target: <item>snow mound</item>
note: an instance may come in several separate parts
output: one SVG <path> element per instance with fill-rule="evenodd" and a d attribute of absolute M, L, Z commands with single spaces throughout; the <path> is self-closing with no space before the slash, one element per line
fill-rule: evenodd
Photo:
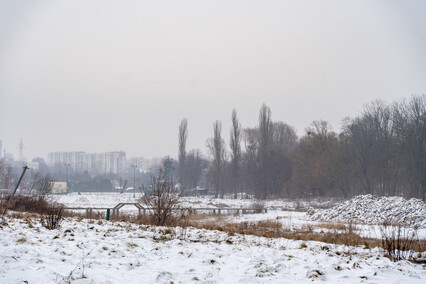
<path fill-rule="evenodd" d="M 341 204 L 337 205 L 332 208 L 323 210 L 314 210 L 312 209 L 308 211 L 311 220 L 318 221 L 351 222 L 369 224 L 381 223 L 385 222 L 401 224 L 409 226 L 419 226 L 419 228 L 426 228 L 426 204 L 421 200 L 413 198 L 409 200 L 399 197 L 380 197 L 369 194 L 367 195 L 359 195 Z"/>

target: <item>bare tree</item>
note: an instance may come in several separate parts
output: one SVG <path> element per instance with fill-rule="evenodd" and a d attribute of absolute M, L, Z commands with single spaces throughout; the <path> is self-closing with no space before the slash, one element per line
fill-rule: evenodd
<path fill-rule="evenodd" d="M 241 162 L 241 185 L 247 193 L 253 194 L 257 191 L 258 177 L 258 163 L 257 159 L 258 143 L 258 128 L 245 128 L 243 132 L 244 150 L 246 151 L 242 151 Z"/>
<path fill-rule="evenodd" d="M 289 151 L 295 149 L 297 145 L 297 136 L 294 128 L 283 122 L 272 122 L 272 130 L 271 149 L 269 153 L 266 165 L 267 167 L 267 172 L 269 183 L 268 194 L 275 197 L 280 196 L 283 190 L 283 184 L 292 178 L 293 164 L 289 156 Z"/>
<path fill-rule="evenodd" d="M 269 192 L 268 165 L 268 160 L 270 156 L 272 143 L 272 128 L 273 126 L 271 118 L 271 112 L 270 108 L 263 104 L 260 110 L 259 115 L 259 122 L 258 151 L 259 175 L 259 185 L 256 192 L 257 196 L 262 199 L 266 198 Z"/>
<path fill-rule="evenodd" d="M 285 153 L 286 151 L 295 149 L 297 146 L 298 136 L 297 138 L 296 130 L 291 126 L 283 122 L 274 122 L 273 125 L 273 133 L 272 140 L 273 148 L 274 148 L 281 153 Z"/>
<path fill-rule="evenodd" d="M 232 125 L 230 133 L 230 143 L 231 155 L 232 185 L 233 186 L 234 198 L 236 198 L 240 185 L 240 174 L 241 152 L 241 133 L 242 135 L 241 125 L 238 120 L 237 113 L 235 109 L 233 109 L 232 114 Z"/>
<path fill-rule="evenodd" d="M 244 129 L 243 135 L 245 150 L 241 157 L 241 169 L 242 181 L 246 190 L 253 192 L 259 198 L 264 199 L 270 196 L 279 196 L 283 189 L 284 183 L 288 181 L 291 177 L 293 169 L 293 165 L 288 152 L 295 149 L 298 145 L 298 139 L 294 128 L 283 122 L 272 122 L 270 109 L 264 104 L 260 110 L 259 117 L 259 125 L 255 128 L 250 128 Z"/>
<path fill-rule="evenodd" d="M 292 179 L 287 186 L 287 194 L 291 194 L 292 187 L 299 191 L 299 195 L 306 197 L 318 196 L 333 195 L 340 189 L 339 175 L 338 170 L 340 166 L 339 155 L 339 143 L 337 134 L 332 129 L 330 124 L 325 121 L 314 121 L 310 126 L 305 129 L 305 134 L 300 140 L 299 148 L 293 152 L 292 157 L 295 165 Z"/>
<path fill-rule="evenodd" d="M 162 166 L 161 166 L 163 174 L 164 179 L 169 180 L 175 180 L 177 168 L 178 168 L 178 164 L 177 164 L 176 160 L 175 160 L 169 156 L 166 156 L 162 161 Z"/>
<path fill-rule="evenodd" d="M 190 186 L 194 189 L 197 187 L 201 177 L 202 168 L 203 166 L 203 157 L 200 149 L 194 149 L 188 152 L 186 159 L 185 176 L 185 178 L 186 184 Z"/>
<path fill-rule="evenodd" d="M 143 198 L 143 202 L 147 207 L 151 209 L 150 214 L 152 218 L 155 225 L 159 226 L 163 226 L 172 223 L 173 219 L 173 211 L 179 208 L 179 203 L 178 190 L 173 186 L 173 182 L 170 180 L 163 180 L 161 174 L 161 169 L 158 177 L 152 177 L 152 187 L 153 191 L 150 196 L 145 195 Z"/>
<path fill-rule="evenodd" d="M 420 198 L 426 201 L 426 95 L 420 96 L 413 96 L 408 102 L 404 101 L 403 102 L 394 104 L 393 120 L 397 136 L 397 143 L 400 147 L 399 151 L 403 158 L 402 160 L 404 165 L 405 165 L 402 170 L 410 188 L 410 195 Z"/>
<path fill-rule="evenodd" d="M 35 189 L 37 193 L 39 200 L 45 200 L 47 195 L 50 194 L 53 186 L 54 179 L 48 175 L 42 176 L 40 174 L 36 174 L 34 177 L 34 181 L 33 185 L 31 189 Z"/>
<path fill-rule="evenodd" d="M 187 120 L 183 119 L 181 122 L 179 129 L 179 151 L 178 155 L 179 169 L 179 183 L 181 188 L 182 194 L 184 194 L 185 188 L 185 182 L 184 178 L 185 172 L 186 147 L 186 142 L 188 134 L 187 127 Z"/>
<path fill-rule="evenodd" d="M 291 154 L 294 164 L 294 171 L 290 182 L 286 184 L 286 191 L 293 194 L 296 188 L 299 192 L 299 196 L 304 194 L 324 196 L 325 195 L 350 197 L 354 195 L 370 193 L 380 195 L 401 195 L 425 199 L 426 187 L 426 96 L 422 95 L 390 105 L 380 101 L 375 101 L 366 105 L 358 117 L 345 119 L 342 133 L 338 134 L 333 132 L 330 125 L 323 121 L 316 121 L 306 129 L 306 135 L 301 138 L 298 148 Z"/>
<path fill-rule="evenodd" d="M 224 141 L 221 136 L 221 132 L 222 126 L 220 121 L 216 121 L 213 125 L 214 135 L 212 139 L 208 142 L 208 146 L 213 157 L 212 165 L 210 170 L 211 174 L 212 183 L 216 191 L 215 197 L 221 196 L 224 192 L 223 188 L 224 184 L 223 182 L 224 178 L 224 167 L 226 151 L 225 150 L 225 145 Z"/>
<path fill-rule="evenodd" d="M 396 182 L 400 175 L 398 167 L 395 167 L 397 154 L 395 150 L 395 130 L 392 118 L 392 112 L 389 106 L 380 101 L 376 101 L 365 106 L 361 117 L 353 119 L 346 120 L 343 128 L 345 134 L 348 138 L 351 150 L 355 157 L 360 169 L 359 174 L 360 180 L 362 181 L 365 193 L 370 193 L 382 195 L 392 195 L 396 194 Z"/>

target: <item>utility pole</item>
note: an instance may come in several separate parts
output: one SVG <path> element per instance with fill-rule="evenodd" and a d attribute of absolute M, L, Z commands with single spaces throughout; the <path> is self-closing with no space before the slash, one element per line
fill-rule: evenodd
<path fill-rule="evenodd" d="M 26 166 L 24 166 L 23 169 L 23 171 L 13 192 L 12 195 L 10 195 L 7 202 L 4 207 L 4 212 L 2 214 L 2 218 L 3 220 L 7 212 L 8 208 L 8 206 L 10 202 L 14 196 L 22 180 L 27 169 L 30 169 Z"/>
<path fill-rule="evenodd" d="M 135 198 L 135 171 L 137 167 L 137 165 L 131 165 L 132 169 L 133 167 L 134 175 L 134 187 L 133 185 L 134 191 L 133 198 Z"/>

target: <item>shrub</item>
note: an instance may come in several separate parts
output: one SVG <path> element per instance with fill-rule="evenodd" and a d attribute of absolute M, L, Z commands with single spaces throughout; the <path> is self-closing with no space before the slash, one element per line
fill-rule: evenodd
<path fill-rule="evenodd" d="M 59 228 L 62 223 L 64 215 L 64 207 L 65 206 L 54 203 L 50 204 L 46 211 L 42 214 L 41 218 L 41 222 L 42 226 L 46 228 L 51 230 Z"/>
<path fill-rule="evenodd" d="M 48 207 L 48 202 L 43 198 L 44 199 L 37 197 L 39 196 L 32 196 L 16 195 L 10 202 L 10 210 L 17 211 L 25 212 L 40 213 L 44 212 Z"/>
<path fill-rule="evenodd" d="M 408 260 L 412 259 L 415 246 L 419 243 L 417 230 L 419 228 L 415 227 L 408 228 L 404 227 L 400 224 L 383 223 L 380 227 L 381 237 L 382 246 L 385 250 L 390 259 L 394 261 L 398 261 L 403 259 Z"/>
<path fill-rule="evenodd" d="M 153 191 L 151 196 L 144 196 L 143 202 L 150 210 L 150 215 L 153 220 L 153 223 L 158 226 L 162 226 L 166 225 L 177 222 L 174 220 L 173 211 L 179 210 L 179 201 L 178 190 L 174 188 L 172 181 L 162 180 L 161 177 L 161 171 L 159 175 L 160 176 L 152 178 L 152 185 Z"/>

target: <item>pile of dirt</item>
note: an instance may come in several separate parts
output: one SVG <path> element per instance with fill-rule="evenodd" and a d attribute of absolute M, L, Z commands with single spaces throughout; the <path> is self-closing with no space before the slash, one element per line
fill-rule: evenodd
<path fill-rule="evenodd" d="M 326 210 L 310 209 L 308 212 L 311 220 L 342 222 L 350 222 L 368 224 L 385 223 L 400 224 L 410 226 L 417 226 L 420 228 L 426 228 L 426 204 L 421 200 L 412 198 L 408 200 L 401 197 L 380 197 L 369 194 L 370 195 L 360 195 Z"/>

